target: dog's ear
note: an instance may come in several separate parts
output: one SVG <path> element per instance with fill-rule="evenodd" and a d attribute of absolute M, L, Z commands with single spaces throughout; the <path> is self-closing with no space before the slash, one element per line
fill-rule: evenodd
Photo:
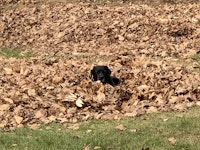
<path fill-rule="evenodd" d="M 106 70 L 107 75 L 111 75 L 111 70 L 106 66 L 104 66 L 105 72 Z"/>
<path fill-rule="evenodd" d="M 90 76 L 92 79 L 92 80 L 97 81 L 97 75 L 95 71 L 95 66 L 91 71 Z"/>

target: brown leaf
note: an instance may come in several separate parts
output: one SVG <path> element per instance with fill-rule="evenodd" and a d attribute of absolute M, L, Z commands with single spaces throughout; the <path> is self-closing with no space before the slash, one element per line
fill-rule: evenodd
<path fill-rule="evenodd" d="M 4 98 L 5 101 L 12 104 L 13 102 L 14 101 L 10 98 Z"/>
<path fill-rule="evenodd" d="M 81 127 L 80 126 L 79 124 L 73 124 L 69 126 L 68 129 L 77 130 Z"/>
<path fill-rule="evenodd" d="M 44 115 L 42 111 L 43 110 L 39 110 L 35 112 L 35 116 L 33 117 L 37 118 L 41 118 L 45 116 Z"/>
<path fill-rule="evenodd" d="M 168 140 L 173 146 L 175 144 L 177 140 L 173 137 L 169 137 L 171 138 L 168 138 Z"/>
<path fill-rule="evenodd" d="M 4 104 L 0 105 L 0 110 L 2 111 L 9 110 L 10 109 L 10 105 L 8 104 Z"/>
<path fill-rule="evenodd" d="M 133 133 L 137 132 L 137 129 L 131 129 L 130 132 L 134 132 Z"/>
<path fill-rule="evenodd" d="M 101 149 L 101 147 L 100 146 L 96 146 L 95 145 L 94 150 Z"/>
<path fill-rule="evenodd" d="M 84 149 L 85 150 L 90 150 L 90 147 L 89 146 L 85 146 Z"/>
<path fill-rule="evenodd" d="M 29 128 L 33 130 L 37 130 L 40 126 L 39 124 L 29 124 L 29 126 L 28 124 Z"/>
<path fill-rule="evenodd" d="M 17 123 L 20 124 L 21 124 L 22 120 L 23 122 L 23 117 L 16 115 L 14 117 Z"/>
<path fill-rule="evenodd" d="M 136 115 L 138 114 L 136 110 L 134 111 L 125 113 L 125 116 L 132 117 L 138 116 Z"/>
<path fill-rule="evenodd" d="M 200 101 L 198 101 L 197 100 L 196 105 L 200 106 Z"/>
<path fill-rule="evenodd" d="M 28 95 L 30 96 L 34 96 L 32 97 L 36 96 L 36 92 L 35 89 L 28 89 Z"/>
<path fill-rule="evenodd" d="M 117 126 L 114 128 L 121 131 L 123 131 L 127 129 L 121 124 Z"/>
<path fill-rule="evenodd" d="M 55 75 L 57 76 L 54 76 L 52 81 L 54 84 L 58 84 L 62 82 L 63 82 L 63 78 L 59 76 Z"/>
<path fill-rule="evenodd" d="M 148 114 L 149 113 L 154 113 L 158 111 L 156 107 L 152 106 L 151 106 L 146 110 Z"/>
<path fill-rule="evenodd" d="M 13 72 L 11 68 L 4 68 L 5 73 L 9 75 L 11 75 Z"/>

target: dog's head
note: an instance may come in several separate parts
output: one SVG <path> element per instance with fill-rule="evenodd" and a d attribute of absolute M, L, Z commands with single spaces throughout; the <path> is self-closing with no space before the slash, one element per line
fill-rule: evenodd
<path fill-rule="evenodd" d="M 107 83 L 109 78 L 110 78 L 111 73 L 110 69 L 106 66 L 95 66 L 91 71 L 91 76 L 94 81 L 100 80 L 103 84 Z"/>

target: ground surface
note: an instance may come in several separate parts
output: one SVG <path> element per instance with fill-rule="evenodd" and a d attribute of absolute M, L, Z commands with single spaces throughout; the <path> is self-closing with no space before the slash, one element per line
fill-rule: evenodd
<path fill-rule="evenodd" d="M 0 95 L 0 127 L 6 129 L 12 129 L 16 127 L 20 127 L 26 124 L 35 124 L 55 122 L 76 122 L 77 120 L 100 119 L 118 119 L 121 115 L 129 116 L 133 116 L 160 111 L 180 110 L 181 111 L 200 103 L 200 73 L 193 71 L 199 65 L 190 61 L 192 56 L 199 55 L 200 51 L 200 6 L 199 2 L 182 3 L 174 4 L 168 3 L 160 5 L 133 4 L 127 3 L 116 5 L 107 4 L 101 5 L 96 5 L 96 3 L 82 3 L 77 2 L 69 3 L 62 2 L 14 1 L 0 1 L 0 46 L 7 49 L 12 48 L 22 49 L 21 56 L 28 52 L 32 52 L 32 57 L 20 59 L 0 57 Z M 121 85 L 114 87 L 107 85 L 103 85 L 98 82 L 92 82 L 89 76 L 92 66 L 101 64 L 108 65 L 114 75 L 122 80 Z"/>

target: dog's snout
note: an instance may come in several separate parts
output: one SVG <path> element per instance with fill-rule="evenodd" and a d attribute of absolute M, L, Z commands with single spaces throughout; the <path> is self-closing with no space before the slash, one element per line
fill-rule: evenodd
<path fill-rule="evenodd" d="M 105 77 L 103 75 L 99 75 L 98 77 L 98 81 L 99 80 L 103 82 L 105 82 Z"/>
<path fill-rule="evenodd" d="M 98 78 L 100 79 L 99 80 L 103 81 L 104 79 L 104 77 L 102 76 Z"/>

